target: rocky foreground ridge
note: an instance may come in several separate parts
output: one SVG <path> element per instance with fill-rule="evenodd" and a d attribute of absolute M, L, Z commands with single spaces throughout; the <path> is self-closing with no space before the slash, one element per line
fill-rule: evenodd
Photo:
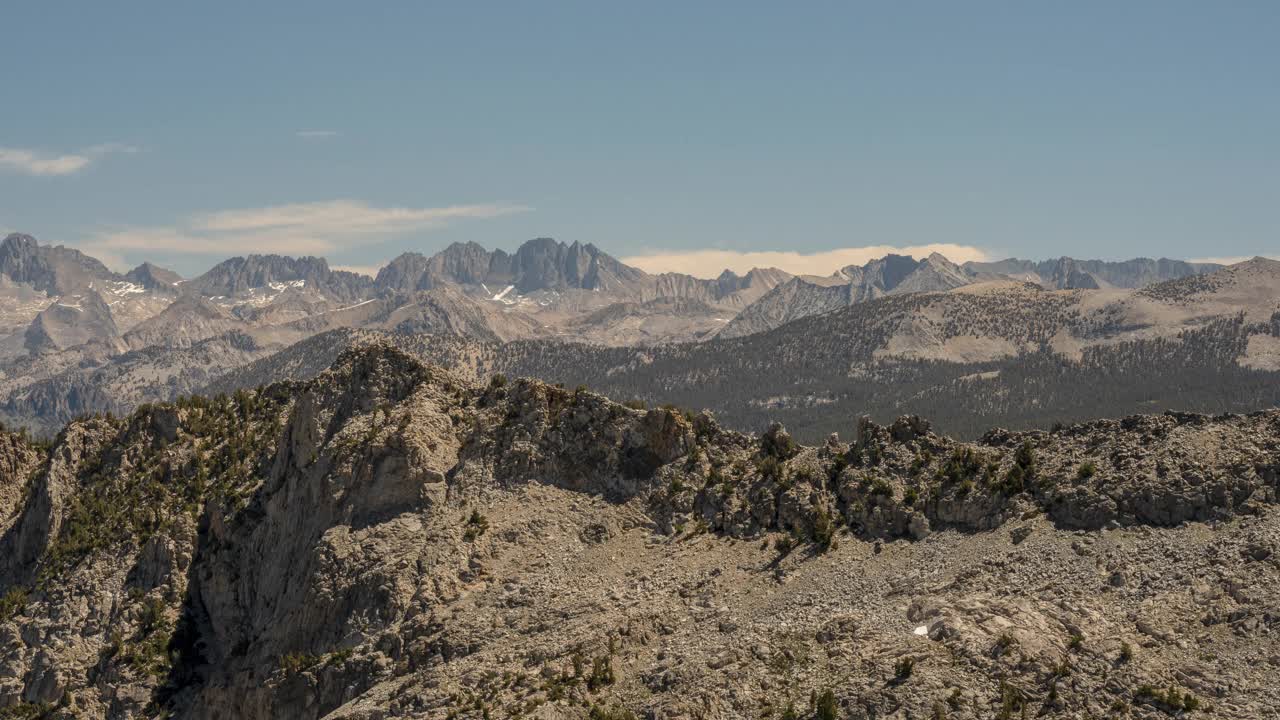
<path fill-rule="evenodd" d="M 1047 432 L 992 431 L 973 444 L 949 441 L 912 416 L 885 426 L 850 419 L 851 441 L 802 448 L 778 425 L 756 437 L 725 430 L 708 414 L 624 406 L 593 393 L 523 379 L 471 384 L 386 346 L 349 351 L 313 380 L 141 408 L 127 418 L 96 417 L 72 423 L 47 447 L 13 434 L 0 438 L 0 718 L 766 718 L 1274 717 L 1280 706 L 1280 410 L 1246 416 L 1159 415 L 1090 422 Z"/>

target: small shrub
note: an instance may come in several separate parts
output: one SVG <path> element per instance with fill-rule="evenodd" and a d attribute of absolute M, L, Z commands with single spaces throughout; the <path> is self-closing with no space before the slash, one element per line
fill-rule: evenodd
<path fill-rule="evenodd" d="M 1096 465 L 1091 461 L 1088 461 L 1081 463 L 1077 470 L 1077 478 L 1081 480 L 1086 480 L 1093 477 L 1096 473 Z"/>
<path fill-rule="evenodd" d="M 298 652 L 290 652 L 280 657 L 280 668 L 289 674 L 295 674 L 306 670 L 318 664 L 319 658 L 310 654 Z"/>
<path fill-rule="evenodd" d="M 489 528 L 489 523 L 486 517 L 480 514 L 478 510 L 473 510 L 467 521 L 464 536 L 465 540 L 469 541 L 473 541 L 483 534 Z"/>
<path fill-rule="evenodd" d="M 908 488 L 904 491 L 903 498 L 903 504 L 908 507 L 913 507 L 917 502 L 919 498 L 919 492 L 914 488 Z"/>
<path fill-rule="evenodd" d="M 761 477 L 767 480 L 775 482 L 781 482 L 783 475 L 782 465 L 777 458 L 771 455 L 766 455 L 759 460 L 756 465 L 758 471 Z"/>
<path fill-rule="evenodd" d="M 828 688 L 821 693 L 817 697 L 815 705 L 815 718 L 818 720 L 836 720 L 838 717 L 839 707 L 833 691 Z"/>
<path fill-rule="evenodd" d="M 1132 661 L 1134 654 L 1132 647 L 1129 643 L 1125 642 L 1121 645 L 1119 657 L 1120 662 L 1127 664 Z"/>
<path fill-rule="evenodd" d="M 835 538 L 836 527 L 829 513 L 824 508 L 818 510 L 814 520 L 813 539 L 815 543 L 821 551 L 825 552 L 835 548 L 836 543 Z"/>
<path fill-rule="evenodd" d="M 761 439 L 761 449 L 767 455 L 782 460 L 786 460 L 797 454 L 799 446 L 787 433 L 780 431 L 766 433 Z"/>
<path fill-rule="evenodd" d="M 692 469 L 698 466 L 701 462 L 703 457 L 703 453 L 700 447 L 695 444 L 689 451 L 686 456 L 686 467 Z"/>
<path fill-rule="evenodd" d="M 1172 686 L 1163 692 L 1148 684 L 1138 686 L 1134 694 L 1135 700 L 1154 704 L 1176 713 L 1180 711 L 1191 712 L 1198 710 L 1201 706 L 1199 699 L 1189 692 L 1184 692 Z"/>
<path fill-rule="evenodd" d="M 593 659 L 591 673 L 587 679 L 587 686 L 589 690 L 594 691 L 598 689 L 614 683 L 616 679 L 614 672 L 611 658 L 607 656 L 598 656 Z"/>
<path fill-rule="evenodd" d="M 833 482 L 838 478 L 849 465 L 849 460 L 843 455 L 837 455 L 834 459 L 833 463 L 828 472 L 829 479 Z"/>
<path fill-rule="evenodd" d="M 898 660 L 895 664 L 894 671 L 896 680 L 900 682 L 904 681 L 910 678 L 914 669 L 914 660 L 909 657 L 905 657 Z"/>
<path fill-rule="evenodd" d="M 995 717 L 999 720 L 1012 720 L 1016 717 L 1024 715 L 1026 710 L 1026 699 L 1022 691 L 1001 679 L 1000 686 L 1000 709 Z"/>
<path fill-rule="evenodd" d="M 42 720 L 52 716 L 55 709 L 54 705 L 44 704 L 36 704 L 23 702 L 0 709 L 0 720 Z"/>
<path fill-rule="evenodd" d="M 1016 639 L 1010 634 L 1006 632 L 1000 635 L 997 639 L 995 645 L 996 654 L 1001 654 L 1013 648 L 1017 643 Z"/>
<path fill-rule="evenodd" d="M 28 600 L 27 592 L 24 588 L 13 587 L 0 599 L 0 623 L 9 621 L 22 612 L 26 605 Z"/>
<path fill-rule="evenodd" d="M 795 539 L 790 535 L 782 535 L 775 540 L 774 547 L 775 551 L 781 555 L 785 555 L 791 552 L 795 546 Z"/>

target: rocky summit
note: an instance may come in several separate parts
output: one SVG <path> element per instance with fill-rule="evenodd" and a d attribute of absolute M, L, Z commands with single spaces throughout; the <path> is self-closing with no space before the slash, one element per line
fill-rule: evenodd
<path fill-rule="evenodd" d="M 1235 415 L 1164 414 L 1095 421 L 1043 431 L 992 430 L 974 442 L 952 441 L 911 415 L 883 425 L 850 416 L 847 437 L 803 447 L 776 423 L 757 436 L 724 429 L 711 414 L 616 403 L 591 391 L 499 376 L 473 383 L 384 345 L 349 350 L 313 379 L 140 407 L 127 417 L 97 416 L 71 422 L 50 444 L 7 433 L 0 442 L 0 718 L 91 718 L 774 718 L 1275 717 L 1280 700 L 1280 411 Z"/>

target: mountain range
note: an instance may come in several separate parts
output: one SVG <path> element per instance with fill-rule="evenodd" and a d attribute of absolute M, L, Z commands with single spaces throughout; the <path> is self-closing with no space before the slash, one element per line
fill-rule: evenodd
<path fill-rule="evenodd" d="M 191 280 L 147 262 L 123 275 L 75 249 L 43 245 L 28 235 L 11 235 L 0 246 L 0 414 L 7 423 L 50 434 L 79 413 L 127 411 L 140 402 L 164 401 L 205 388 L 251 387 L 264 377 L 256 369 L 277 355 L 310 352 L 330 360 L 348 344 L 377 337 L 470 374 L 509 372 L 601 387 L 616 395 L 716 408 L 736 427 L 748 429 L 769 417 L 805 414 L 795 429 L 809 440 L 849 407 L 882 413 L 907 409 L 934 410 L 926 400 L 955 394 L 958 380 L 1009 396 L 998 378 L 1042 356 L 1077 365 L 1094 354 L 1223 332 L 1220 321 L 1247 315 L 1230 347 L 1245 343 L 1236 355 L 1214 359 L 1247 374 L 1280 371 L 1280 350 L 1266 328 L 1278 306 L 1274 263 L 1258 260 L 1229 268 L 1170 260 L 1105 261 L 1062 259 L 1037 263 L 1019 260 L 958 265 L 937 254 L 919 259 L 895 255 L 836 269 L 828 276 L 796 276 L 771 268 L 707 279 L 675 273 L 651 274 L 627 265 L 592 245 L 535 238 L 511 253 L 458 242 L 433 255 L 403 253 L 373 277 L 332 269 L 323 258 L 264 255 L 230 258 Z M 1023 405 L 990 406 L 969 416 L 931 411 L 946 430 L 961 434 L 998 420 L 1033 425 L 1052 421 Z M 894 392 L 892 405 L 872 397 L 906 373 L 923 383 L 911 397 Z M 1176 404 L 1193 390 L 1156 391 L 1152 402 Z M 1219 402 L 1236 409 L 1246 402 L 1241 390 L 1223 393 Z"/>
<path fill-rule="evenodd" d="M 80 252 L 13 236 L 0 247 L 0 410 L 12 430 L 0 427 L 0 717 L 33 720 L 184 718 L 639 720 L 788 718 L 1269 717 L 1275 707 L 1280 578 L 1280 262 L 1259 258 L 1221 268 L 1166 261 L 955 264 L 945 258 L 889 256 L 813 278 L 766 269 L 708 279 L 635 270 L 591 246 L 536 239 L 510 254 L 469 244 L 395 259 L 375 278 L 332 270 L 323 258 L 235 257 L 188 281 L 148 263 L 121 276 Z"/>

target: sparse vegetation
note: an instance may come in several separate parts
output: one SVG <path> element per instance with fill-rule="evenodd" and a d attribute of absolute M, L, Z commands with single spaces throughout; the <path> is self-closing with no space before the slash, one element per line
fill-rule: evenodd
<path fill-rule="evenodd" d="M 1192 712 L 1201 708 L 1201 701 L 1191 693 L 1172 686 L 1163 691 L 1147 684 L 1139 686 L 1134 693 L 1134 700 L 1155 705 L 1171 713 Z"/>
<path fill-rule="evenodd" d="M 485 533 L 489 527 L 489 520 L 477 510 L 473 510 L 465 523 L 464 535 L 464 539 L 469 542 L 474 541 Z"/>
<path fill-rule="evenodd" d="M 919 499 L 919 493 L 915 488 L 909 487 L 904 490 L 903 497 L 903 504 L 908 507 L 914 507 Z"/>
<path fill-rule="evenodd" d="M 1025 693 L 1002 679 L 999 684 L 999 709 L 996 715 L 997 720 L 1012 720 L 1026 716 L 1027 704 Z"/>
<path fill-rule="evenodd" d="M 612 657 L 608 655 L 593 657 L 591 671 L 587 679 L 587 686 L 589 690 L 594 691 L 613 684 L 616 679 L 613 667 Z"/>
<path fill-rule="evenodd" d="M 6 622 L 13 618 L 22 612 L 28 601 L 28 593 L 24 588 L 16 587 L 12 587 L 0 599 L 0 623 Z"/>
<path fill-rule="evenodd" d="M 994 647 L 996 654 L 1002 654 L 1007 652 L 1017 645 L 1017 641 L 1012 634 L 1006 632 L 1001 634 L 997 639 Z"/>
<path fill-rule="evenodd" d="M 825 508 L 820 508 L 815 512 L 813 531 L 813 540 L 820 551 L 824 552 L 836 548 L 836 541 L 835 537 L 836 527 L 831 515 Z"/>
<path fill-rule="evenodd" d="M 815 706 L 815 716 L 816 720 L 837 720 L 839 712 L 839 706 L 832 689 L 826 689 L 817 695 Z"/>

